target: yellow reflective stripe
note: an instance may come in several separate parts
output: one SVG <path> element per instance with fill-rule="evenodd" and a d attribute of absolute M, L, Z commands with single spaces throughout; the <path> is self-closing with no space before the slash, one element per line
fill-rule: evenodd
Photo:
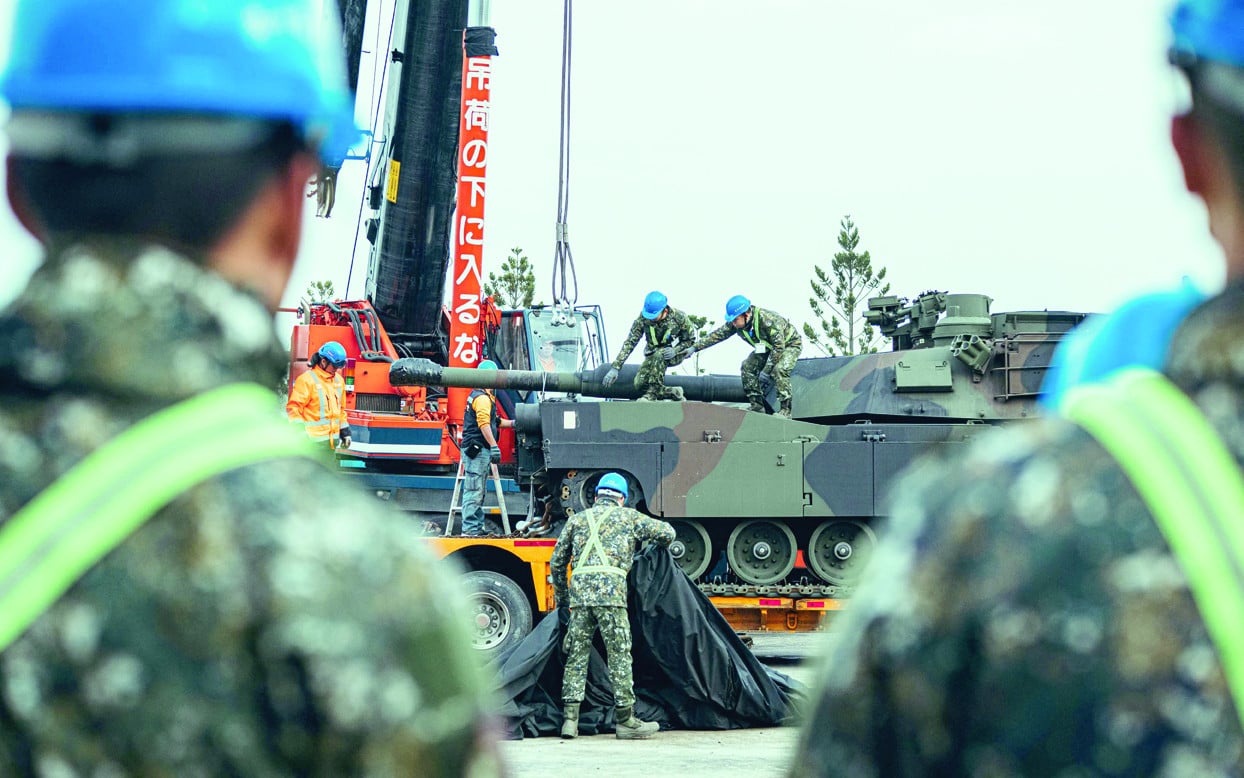
<path fill-rule="evenodd" d="M 583 550 L 583 558 L 586 559 L 594 553 L 599 557 L 602 563 L 610 558 L 605 552 L 599 536 L 599 527 L 603 517 L 598 514 L 588 513 L 586 517 L 589 529 L 589 534 Z M 610 573 L 625 576 L 626 572 L 619 567 L 605 564 L 597 564 L 593 565 L 579 565 L 574 568 L 576 572 L 595 572 Z"/>
<path fill-rule="evenodd" d="M 1158 372 L 1133 368 L 1118 375 L 1109 385 L 1078 388 L 1067 395 L 1066 415 L 1091 434 L 1113 455 L 1151 510 L 1158 525 L 1186 573 L 1192 593 L 1218 651 L 1240 720 L 1244 722 L 1244 479 L 1234 458 L 1194 402 Z"/>
<path fill-rule="evenodd" d="M 322 453 L 277 417 L 273 392 L 254 384 L 236 384 L 220 388 L 161 411 L 141 421 L 95 451 L 32 500 L 0 529 L 0 650 L 4 649 L 85 573 L 170 500 L 199 482 L 236 468 L 274 458 L 307 457 L 322 460 Z M 238 428 L 246 429 L 245 442 L 239 445 Z M 229 417 L 233 423 L 224 428 L 218 421 Z"/>
<path fill-rule="evenodd" d="M 583 565 L 574 567 L 574 572 L 579 573 L 603 573 L 616 575 L 624 577 L 627 575 L 627 571 L 615 566 L 603 565 Z"/>

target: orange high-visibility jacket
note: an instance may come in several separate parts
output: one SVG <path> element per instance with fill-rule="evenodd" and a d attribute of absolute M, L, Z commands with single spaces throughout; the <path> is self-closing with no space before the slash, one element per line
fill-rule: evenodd
<path fill-rule="evenodd" d="M 295 381 L 286 405 L 286 412 L 291 421 L 302 423 L 309 437 L 317 441 L 327 441 L 330 446 L 334 444 L 336 436 L 342 427 L 348 427 L 344 404 L 344 380 L 340 373 L 330 376 L 328 372 L 319 367 L 315 367 L 300 375 Z"/>

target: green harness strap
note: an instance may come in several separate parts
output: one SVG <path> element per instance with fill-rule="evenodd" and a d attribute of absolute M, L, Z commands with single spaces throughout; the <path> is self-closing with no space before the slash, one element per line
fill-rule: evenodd
<path fill-rule="evenodd" d="M 594 554 L 600 558 L 601 564 L 579 565 L 573 568 L 575 573 L 603 573 L 617 576 L 626 577 L 628 572 L 614 565 L 603 564 L 608 559 L 599 535 L 600 524 L 604 518 L 594 513 L 587 513 L 586 517 L 589 529 L 589 534 L 583 549 L 583 556 L 585 560 Z"/>
<path fill-rule="evenodd" d="M 1125 370 L 1105 385 L 1080 387 L 1066 396 L 1065 414 L 1092 435 L 1114 457 L 1147 504 L 1187 576 L 1192 593 L 1218 651 L 1239 717 L 1244 722 L 1244 480 L 1236 461 L 1203 414 L 1187 396 L 1158 372 L 1140 368 Z"/>
<path fill-rule="evenodd" d="M 233 383 L 162 410 L 141 421 L 95 451 L 33 499 L 0 528 L 0 651 L 4 650 L 87 571 L 167 503 L 195 484 L 238 467 L 276 458 L 305 457 L 322 460 L 322 452 L 275 413 L 273 391 L 253 384 Z M 240 443 L 238 429 L 247 430 Z"/>

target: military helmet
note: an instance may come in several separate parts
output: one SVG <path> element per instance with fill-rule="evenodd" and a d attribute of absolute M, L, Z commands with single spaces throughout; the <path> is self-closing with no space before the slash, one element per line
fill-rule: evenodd
<path fill-rule="evenodd" d="M 343 346 L 337 341 L 327 341 L 317 350 L 317 355 L 337 368 L 345 366 L 347 358 L 346 352 Z"/>
<path fill-rule="evenodd" d="M 609 472 L 602 476 L 596 486 L 595 490 L 598 495 L 601 491 L 612 491 L 621 495 L 624 501 L 629 495 L 629 491 L 627 482 L 625 477 L 615 472 Z"/>
<path fill-rule="evenodd" d="M 654 321 L 667 306 L 667 297 L 659 291 L 652 291 L 646 296 L 642 312 L 642 316 L 646 319 Z"/>
<path fill-rule="evenodd" d="M 728 300 L 726 306 L 726 321 L 730 321 L 747 312 L 751 307 L 751 302 L 745 295 L 735 295 Z"/>

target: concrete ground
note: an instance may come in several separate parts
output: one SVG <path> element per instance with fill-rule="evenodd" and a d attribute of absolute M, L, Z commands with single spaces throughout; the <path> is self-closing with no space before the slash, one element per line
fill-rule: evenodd
<path fill-rule="evenodd" d="M 660 778 L 667 776 L 711 775 L 715 778 L 778 778 L 784 776 L 799 734 L 796 727 L 777 727 L 723 731 L 664 731 L 645 741 L 620 741 L 611 735 L 583 736 L 571 740 L 549 737 L 502 742 L 501 750 L 511 776 L 515 778 L 546 778 L 553 776 L 607 775 L 613 778 Z M 753 639 L 753 652 L 767 664 L 801 682 L 811 685 L 825 634 L 781 634 L 749 633 Z"/>

